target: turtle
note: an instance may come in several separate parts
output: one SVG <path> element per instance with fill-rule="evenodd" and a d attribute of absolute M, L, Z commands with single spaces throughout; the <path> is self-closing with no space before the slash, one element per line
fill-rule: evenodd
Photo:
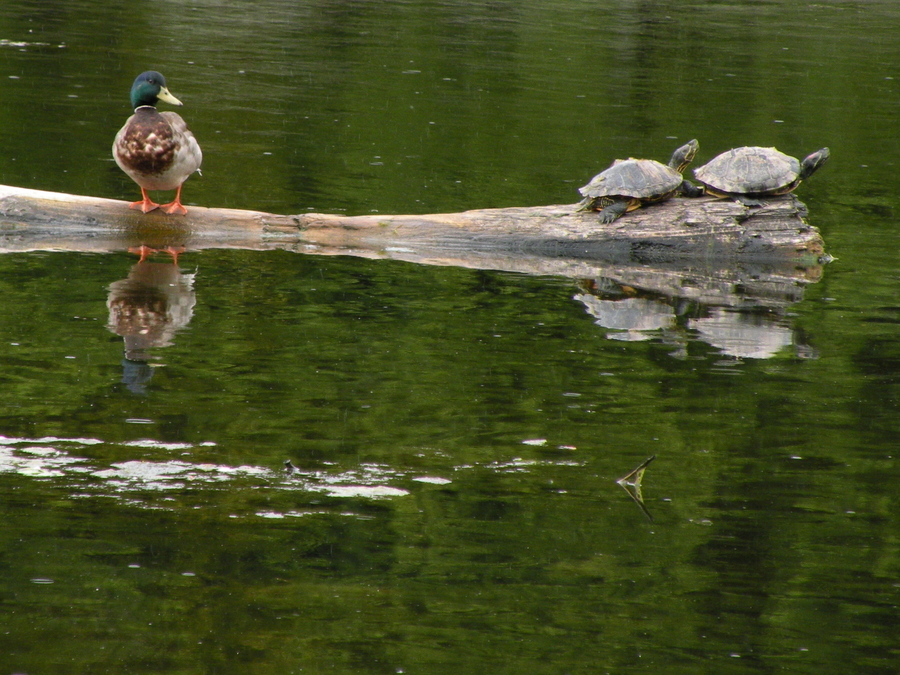
<path fill-rule="evenodd" d="M 783 153 L 772 147 L 761 147 L 749 146 L 736 148 L 722 153 L 703 166 L 694 170 L 695 177 L 703 184 L 705 193 L 717 197 L 734 199 L 746 206 L 762 206 L 764 202 L 758 198 L 783 195 L 791 192 L 830 158 L 830 150 L 826 147 L 816 151 L 801 161 Z"/>
<path fill-rule="evenodd" d="M 682 173 L 696 154 L 699 147 L 699 142 L 695 139 L 676 149 L 668 165 L 653 160 L 631 158 L 617 161 L 578 190 L 584 198 L 580 204 L 579 211 L 598 210 L 601 223 L 611 223 L 627 212 L 634 210 L 645 204 L 657 203 L 671 198 L 680 192 L 689 196 L 700 196 L 704 191 L 683 178 Z"/>

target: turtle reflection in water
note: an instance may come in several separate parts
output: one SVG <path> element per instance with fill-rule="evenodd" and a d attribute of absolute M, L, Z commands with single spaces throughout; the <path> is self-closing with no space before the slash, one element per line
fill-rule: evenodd
<path fill-rule="evenodd" d="M 588 184 L 579 189 L 583 197 L 579 210 L 600 210 L 599 218 L 602 223 L 611 223 L 627 212 L 637 209 L 643 205 L 661 202 L 681 193 L 693 197 L 702 195 L 702 189 L 685 180 L 681 174 L 697 153 L 699 146 L 698 140 L 692 140 L 674 152 L 668 166 L 650 159 L 637 159 L 617 160 L 607 169 L 593 178 Z"/>
<path fill-rule="evenodd" d="M 827 147 L 814 152 L 801 161 L 772 148 L 758 147 L 740 147 L 722 153 L 706 164 L 694 170 L 695 177 L 703 184 L 706 193 L 717 197 L 734 199 L 746 206 L 762 206 L 764 202 L 758 198 L 788 194 L 826 162 L 831 154 Z"/>

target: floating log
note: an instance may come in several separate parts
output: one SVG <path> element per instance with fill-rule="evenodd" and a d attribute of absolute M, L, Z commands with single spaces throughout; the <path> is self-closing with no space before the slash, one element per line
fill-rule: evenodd
<path fill-rule="evenodd" d="M 154 248 L 181 246 L 188 252 L 219 248 L 262 250 L 284 249 L 309 254 L 344 255 L 545 275 L 562 275 L 577 278 L 611 278 L 618 283 L 678 297 L 686 296 L 714 304 L 742 304 L 748 294 L 791 303 L 803 295 L 798 286 L 819 279 L 825 244 L 816 228 L 807 223 L 805 205 L 792 195 L 772 199 L 763 207 L 750 209 L 731 200 L 678 198 L 629 213 L 611 225 L 602 225 L 595 213 L 577 211 L 577 204 L 475 210 L 449 214 L 344 216 L 320 214 L 280 215 L 251 211 L 190 206 L 187 216 L 169 216 L 157 210 L 146 215 L 128 208 L 127 202 L 4 186 L 0 186 L 0 253 L 42 250 L 113 252 L 144 244 Z"/>

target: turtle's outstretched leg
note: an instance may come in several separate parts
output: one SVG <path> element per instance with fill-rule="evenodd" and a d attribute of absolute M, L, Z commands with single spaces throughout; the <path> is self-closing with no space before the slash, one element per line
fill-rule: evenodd
<path fill-rule="evenodd" d="M 744 206 L 747 207 L 760 207 L 766 203 L 762 200 L 752 198 L 745 195 L 736 194 L 732 197 Z"/>
<path fill-rule="evenodd" d="M 703 188 L 695 185 L 688 180 L 684 180 L 681 185 L 680 190 L 681 194 L 687 197 L 698 197 L 703 196 L 704 192 Z"/>
<path fill-rule="evenodd" d="M 613 222 L 627 212 L 630 202 L 627 200 L 618 200 L 602 209 L 599 213 L 599 219 L 601 223 L 608 224 Z"/>

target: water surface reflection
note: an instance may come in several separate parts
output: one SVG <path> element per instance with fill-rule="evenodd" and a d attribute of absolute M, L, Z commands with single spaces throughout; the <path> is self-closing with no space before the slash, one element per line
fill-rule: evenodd
<path fill-rule="evenodd" d="M 609 340 L 630 341 L 659 340 L 664 344 L 676 347 L 671 356 L 681 358 L 686 357 L 688 343 L 699 340 L 716 348 L 724 355 L 736 358 L 766 359 L 776 356 L 783 348 L 794 346 L 795 352 L 808 358 L 813 351 L 795 340 L 789 316 L 789 304 L 784 300 L 774 301 L 772 306 L 763 304 L 759 298 L 741 297 L 741 307 L 708 306 L 680 297 L 667 297 L 619 284 L 609 279 L 587 280 L 580 285 L 588 291 L 576 294 L 573 299 L 583 304 L 587 313 L 595 318 L 595 324 L 611 331 L 605 335 Z"/>
<path fill-rule="evenodd" d="M 134 188 L 109 157 L 112 137 L 129 112 L 126 93 L 136 73 L 154 66 L 176 81 L 208 158 L 190 196 L 196 203 L 281 213 L 450 213 L 474 208 L 564 203 L 595 172 L 621 155 L 665 156 L 678 139 L 698 137 L 705 153 L 743 145 L 833 148 L 833 164 L 799 189 L 838 263 L 816 269 L 691 265 L 650 270 L 575 258 L 513 269 L 506 259 L 468 268 L 416 264 L 389 250 L 378 259 L 300 255 L 280 250 L 225 250 L 235 242 L 214 242 L 185 253 L 193 284 L 167 269 L 147 280 L 120 251 L 134 244 L 80 237 L 80 254 L 51 240 L 43 250 L 0 255 L 0 550 L 3 666 L 15 673 L 466 673 L 853 673 L 892 675 L 897 671 L 898 543 L 898 335 L 897 118 L 900 9 L 896 2 L 472 2 L 465 0 L 350 2 L 262 0 L 249 6 L 222 0 L 162 0 L 146 12 L 106 0 L 7 0 L 0 5 L 0 183 L 126 199 Z M 614 481 L 655 454 L 641 490 L 652 524 Z M 121 386 L 123 345 L 149 372 L 128 376 L 143 396 Z"/>
<path fill-rule="evenodd" d="M 195 274 L 184 274 L 176 264 L 163 264 L 141 260 L 130 269 L 128 277 L 110 284 L 107 305 L 109 316 L 107 327 L 110 331 L 124 338 L 123 382 L 132 393 L 144 394 L 154 371 L 149 362 L 154 358 L 152 350 L 171 346 L 177 332 L 187 327 L 192 317 L 196 299 L 194 288 Z"/>

